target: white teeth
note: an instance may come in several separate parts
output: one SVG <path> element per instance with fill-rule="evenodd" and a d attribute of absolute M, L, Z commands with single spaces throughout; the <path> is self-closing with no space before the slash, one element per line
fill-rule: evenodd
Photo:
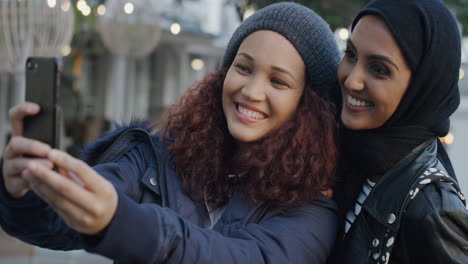
<path fill-rule="evenodd" d="M 360 107 L 367 107 L 372 106 L 372 103 L 368 102 L 362 101 L 348 94 L 347 96 L 347 100 L 350 105 Z"/>
<path fill-rule="evenodd" d="M 252 111 L 243 107 L 240 105 L 238 105 L 238 111 L 244 115 L 245 115 L 251 118 L 256 119 L 264 119 L 265 117 L 266 116 L 262 114 L 255 111 Z"/>

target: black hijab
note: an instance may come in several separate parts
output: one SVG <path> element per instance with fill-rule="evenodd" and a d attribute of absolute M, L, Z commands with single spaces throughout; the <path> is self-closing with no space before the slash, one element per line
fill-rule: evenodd
<path fill-rule="evenodd" d="M 450 125 L 449 117 L 458 107 L 460 100 L 458 84 L 461 55 L 461 42 L 457 24 L 453 16 L 446 6 L 439 0 L 374 0 L 369 3 L 356 17 L 352 25 L 352 29 L 363 16 L 371 14 L 380 17 L 386 24 L 399 46 L 412 72 L 410 84 L 396 111 L 392 116 L 383 126 L 376 129 L 364 130 L 350 130 L 340 124 L 341 144 L 343 159 L 360 172 L 353 177 L 362 177 L 358 181 L 362 182 L 363 178 L 375 175 L 382 175 L 419 145 L 429 140 L 444 136 L 448 133 Z M 449 174 L 455 178 L 453 167 L 443 146 L 438 139 L 438 156 Z"/>

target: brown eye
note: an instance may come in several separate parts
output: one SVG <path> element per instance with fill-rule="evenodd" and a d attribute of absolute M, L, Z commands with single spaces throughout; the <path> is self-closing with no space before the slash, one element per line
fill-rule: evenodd
<path fill-rule="evenodd" d="M 285 82 L 277 78 L 273 78 L 269 81 L 273 84 L 272 85 L 278 88 L 284 89 L 289 88 L 289 85 Z"/>
<path fill-rule="evenodd" d="M 286 86 L 286 83 L 285 83 L 280 80 L 276 78 L 273 78 L 271 81 L 272 83 L 280 85 Z"/>
<path fill-rule="evenodd" d="M 390 73 L 389 69 L 385 66 L 381 64 L 377 63 L 370 65 L 370 69 L 375 75 L 382 76 L 386 76 L 390 75 Z"/>
<path fill-rule="evenodd" d="M 238 70 L 239 71 L 242 73 L 248 74 L 252 72 L 251 71 L 250 68 L 244 65 L 240 64 L 236 64 L 235 66 Z"/>

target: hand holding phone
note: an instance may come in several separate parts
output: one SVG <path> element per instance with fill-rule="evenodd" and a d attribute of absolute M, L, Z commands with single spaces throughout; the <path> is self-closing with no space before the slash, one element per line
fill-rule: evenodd
<path fill-rule="evenodd" d="M 3 179 L 6 191 L 14 198 L 22 198 L 29 190 L 29 185 L 25 178 L 30 173 L 26 168 L 32 157 L 47 167 L 52 168 L 53 164 L 46 158 L 52 146 L 54 148 L 59 147 L 60 127 L 59 123 L 60 117 L 59 97 L 60 77 L 60 62 L 54 58 L 28 58 L 26 65 L 26 101 L 34 102 L 35 104 L 26 102 L 13 107 L 10 111 L 10 119 L 12 130 L 12 138 L 5 148 L 3 158 L 2 171 Z"/>
<path fill-rule="evenodd" d="M 29 190 L 29 184 L 24 178 L 29 172 L 26 168 L 31 159 L 27 157 L 32 157 L 37 161 L 52 169 L 53 165 L 46 157 L 51 149 L 49 145 L 41 142 L 23 137 L 24 124 L 24 117 L 36 115 L 40 110 L 38 105 L 28 102 L 24 102 L 11 108 L 9 112 L 11 128 L 12 128 L 12 137 L 6 146 L 3 155 L 2 174 L 5 188 L 12 198 L 22 198 Z"/>
<path fill-rule="evenodd" d="M 61 63 L 59 59 L 51 57 L 29 57 L 26 63 L 26 101 L 35 103 L 40 106 L 40 112 L 36 115 L 24 118 L 24 137 L 39 140 L 49 145 L 53 148 L 59 148 L 60 130 L 60 107 L 59 103 L 60 89 L 60 83 Z"/>

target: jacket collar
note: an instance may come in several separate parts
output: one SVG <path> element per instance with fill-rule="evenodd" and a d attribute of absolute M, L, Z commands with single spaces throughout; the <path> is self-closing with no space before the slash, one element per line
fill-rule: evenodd
<path fill-rule="evenodd" d="M 104 133 L 104 135 L 92 143 L 86 146 L 80 153 L 80 158 L 87 163 L 94 165 L 106 150 L 123 134 L 127 131 L 133 129 L 140 129 L 150 133 L 153 128 L 147 121 L 133 121 L 127 125 L 122 125 L 111 131 Z"/>
<path fill-rule="evenodd" d="M 415 182 L 428 166 L 432 166 L 437 163 L 437 145 L 435 140 L 429 140 L 422 144 L 416 148 L 402 160 L 386 173 L 377 183 L 374 187 L 363 205 L 363 209 L 365 210 L 380 223 L 393 231 L 397 231 L 399 227 L 403 212 L 402 208 L 408 192 Z"/>

